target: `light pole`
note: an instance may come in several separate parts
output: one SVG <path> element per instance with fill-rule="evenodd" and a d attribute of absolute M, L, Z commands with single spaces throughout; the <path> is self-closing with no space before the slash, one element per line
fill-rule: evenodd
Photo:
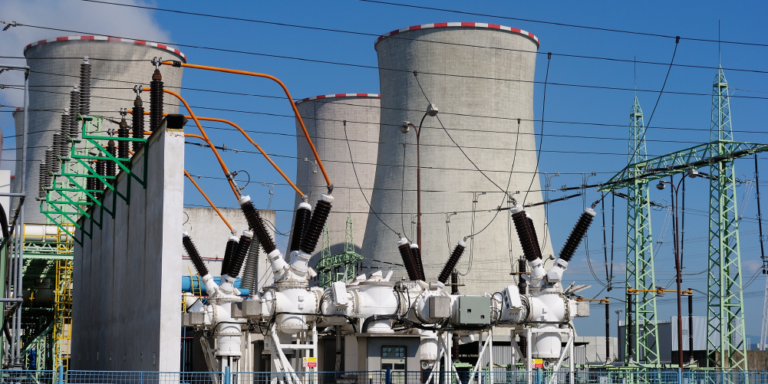
<path fill-rule="evenodd" d="M 674 199 L 675 199 L 673 212 L 675 223 L 674 250 L 675 256 L 676 280 L 676 284 L 677 288 L 676 292 L 677 298 L 678 322 L 677 326 L 678 346 L 678 355 L 679 369 L 683 369 L 683 348 L 682 325 L 682 306 L 681 273 L 679 249 L 679 236 L 677 232 L 679 231 L 678 216 L 678 206 L 679 196 L 678 189 L 683 179 L 687 176 L 696 177 L 700 173 L 694 170 L 692 170 L 683 175 L 677 185 L 669 181 L 661 180 L 660 179 L 657 185 L 657 189 L 661 190 L 665 189 L 665 185 L 669 184 L 674 192 Z"/>
<path fill-rule="evenodd" d="M 615 312 L 617 315 L 617 340 L 619 340 L 619 336 L 621 335 L 620 329 L 620 325 L 621 315 L 623 312 L 623 310 L 616 310 Z M 618 348 L 620 349 L 622 348 L 619 344 L 617 341 Z M 617 358 L 619 355 L 620 350 L 618 351 L 617 352 Z M 626 323 L 625 326 L 626 328 Z M 626 344 L 626 339 L 625 342 Z"/>
<path fill-rule="evenodd" d="M 403 121 L 401 128 L 401 133 L 406 134 L 408 133 L 410 127 L 413 127 L 416 135 L 417 161 L 417 242 L 420 250 L 423 254 L 422 242 L 421 219 L 421 209 L 420 166 L 420 136 L 422 129 L 423 122 L 427 116 L 435 117 L 438 113 L 438 109 L 434 104 L 430 104 L 427 108 L 427 110 L 423 116 L 418 127 L 408 121 Z"/>

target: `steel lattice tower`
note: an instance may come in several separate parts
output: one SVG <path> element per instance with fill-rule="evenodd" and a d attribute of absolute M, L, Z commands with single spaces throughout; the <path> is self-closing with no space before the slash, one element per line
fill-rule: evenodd
<path fill-rule="evenodd" d="M 710 165 L 709 236 L 707 314 L 708 354 L 708 365 L 714 367 L 747 369 L 741 266 L 739 240 L 737 202 L 734 159 L 727 159 Z M 733 141 L 730 107 L 727 81 L 720 66 L 713 84 L 713 94 L 710 139 L 712 143 L 711 153 L 718 156 L 727 155 L 727 142 Z"/>
<path fill-rule="evenodd" d="M 646 364 L 657 364 L 659 355 L 656 305 L 655 292 L 655 278 L 648 179 L 637 178 L 628 186 L 627 249 L 626 275 L 627 302 L 625 328 L 629 337 L 625 337 L 625 363 L 630 363 L 635 356 Z M 630 114 L 628 158 L 628 164 L 632 165 L 641 163 L 647 159 L 643 113 L 636 96 Z M 643 173 L 643 167 L 633 166 L 627 170 L 629 177 L 638 176 Z M 637 349 L 633 349 L 632 340 L 636 340 Z"/>

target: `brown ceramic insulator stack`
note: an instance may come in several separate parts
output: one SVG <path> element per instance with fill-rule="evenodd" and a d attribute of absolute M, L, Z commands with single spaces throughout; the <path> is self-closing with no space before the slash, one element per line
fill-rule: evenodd
<path fill-rule="evenodd" d="M 144 139 L 144 111 L 143 102 L 140 96 L 137 94 L 132 111 L 132 122 L 133 138 Z M 143 143 L 134 141 L 132 146 L 134 154 L 143 147 Z"/>
<path fill-rule="evenodd" d="M 150 84 L 150 131 L 153 132 L 159 129 L 163 116 L 163 88 L 162 75 L 158 69 L 155 69 Z"/>

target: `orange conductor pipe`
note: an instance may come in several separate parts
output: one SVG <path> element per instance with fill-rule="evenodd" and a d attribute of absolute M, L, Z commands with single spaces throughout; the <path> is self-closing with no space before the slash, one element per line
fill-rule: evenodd
<path fill-rule="evenodd" d="M 183 171 L 186 176 L 193 184 L 203 196 L 209 204 L 217 213 L 226 225 L 229 227 L 230 231 L 234 229 L 232 227 L 219 210 L 200 187 L 186 170 Z"/>
<path fill-rule="evenodd" d="M 168 61 L 163 61 L 162 64 L 165 65 L 177 66 L 221 72 L 242 75 L 252 76 L 270 79 L 280 85 L 289 101 L 296 117 L 299 122 L 308 143 L 319 166 L 329 188 L 329 190 L 332 189 L 332 185 L 321 160 L 312 141 L 308 132 L 289 91 L 282 81 L 273 76 L 265 74 L 247 71 L 230 69 L 217 67 L 206 66 Z"/>
<path fill-rule="evenodd" d="M 234 127 L 238 130 L 247 138 L 250 143 L 252 143 L 267 160 L 302 198 L 305 196 L 303 193 L 290 179 L 280 168 L 259 145 L 250 138 L 250 137 L 240 126 L 233 122 L 225 119 L 198 116 L 196 119 L 204 121 L 210 121 L 221 122 L 226 123 Z M 132 111 L 128 109 L 127 113 L 132 113 Z M 144 112 L 145 115 L 149 115 L 149 112 Z M 188 118 L 191 118 L 191 116 L 184 116 Z M 165 116 L 168 114 L 162 114 Z"/>
<path fill-rule="evenodd" d="M 240 194 L 238 190 L 235 186 L 233 182 L 229 177 L 230 173 L 226 165 L 215 147 L 210 141 L 207 136 L 207 135 L 198 120 L 193 111 L 189 106 L 187 102 L 176 92 L 165 89 L 164 88 L 164 92 L 175 96 L 178 100 L 182 102 L 190 114 L 191 117 L 195 122 L 202 135 L 203 136 L 198 136 L 208 143 L 210 147 L 213 151 L 218 160 L 218 161 L 222 168 L 233 192 L 238 200 L 240 199 Z M 150 88 L 143 88 L 143 91 L 150 91 Z M 189 134 L 185 134 L 186 137 Z"/>

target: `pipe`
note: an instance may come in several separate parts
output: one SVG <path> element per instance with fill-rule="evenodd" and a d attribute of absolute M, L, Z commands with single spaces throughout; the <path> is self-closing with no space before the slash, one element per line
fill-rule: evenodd
<path fill-rule="evenodd" d="M 190 114 L 191 117 L 195 122 L 202 135 L 202 139 L 206 141 L 209 145 L 213 151 L 218 160 L 233 191 L 233 192 L 238 200 L 240 199 L 240 194 L 230 177 L 230 173 L 226 165 L 220 156 L 218 152 L 214 146 L 209 140 L 207 135 L 198 120 L 193 111 L 189 106 L 185 99 L 181 97 L 178 93 L 170 90 L 164 89 L 163 91 L 174 96 L 183 103 L 185 107 Z M 144 91 L 149 91 L 149 88 L 143 88 Z M 190 135 L 185 133 L 185 136 Z"/>
<path fill-rule="evenodd" d="M 190 64 L 173 61 L 164 61 L 160 64 L 167 65 L 171 65 L 175 67 L 183 67 L 207 70 L 242 75 L 259 77 L 269 79 L 279 84 L 290 103 L 295 115 L 301 126 L 306 139 L 320 168 L 329 189 L 329 194 L 333 187 L 318 153 L 314 145 L 298 110 L 290 93 L 284 83 L 275 77 L 270 75 L 253 72 L 215 67 Z"/>
<path fill-rule="evenodd" d="M 201 188 L 194 180 L 188 172 L 184 170 L 186 176 L 193 184 L 203 196 L 209 204 L 216 212 L 222 220 L 227 226 L 230 230 L 234 230 L 230 224 L 219 210 L 215 205 L 209 198 Z"/>
<path fill-rule="evenodd" d="M 198 117 L 199 120 L 208 121 L 221 122 L 226 123 L 234 127 L 242 133 L 250 143 L 256 147 L 257 149 L 265 158 L 275 169 L 289 184 L 301 197 L 305 196 L 303 193 L 290 179 L 270 157 L 257 143 L 253 141 L 249 135 L 238 125 L 228 120 L 216 118 L 206 117 Z"/>
<path fill-rule="evenodd" d="M 275 169 L 289 184 L 301 197 L 305 196 L 303 193 L 290 179 L 281 169 L 261 147 L 255 142 L 251 138 L 240 126 L 233 122 L 225 119 L 216 118 L 208 117 L 199 117 L 198 115 L 197 120 L 207 121 L 220 122 L 226 123 L 234 127 L 242 133 L 257 149 Z M 144 112 L 145 115 L 149 115 L 149 112 Z M 190 116 L 184 116 L 187 118 L 193 118 Z M 162 114 L 165 116 L 168 114 Z"/>
<path fill-rule="evenodd" d="M 198 285 L 196 277 L 186 276 L 182 276 L 181 285 L 181 289 L 182 293 L 189 293 L 200 294 L 205 296 L 210 294 L 204 284 Z M 251 291 L 248 287 L 243 286 L 240 278 L 238 278 L 233 282 L 233 287 L 238 289 L 241 292 L 241 296 L 249 296 Z M 213 281 L 219 286 L 222 282 L 221 277 L 217 276 L 213 276 Z"/>

